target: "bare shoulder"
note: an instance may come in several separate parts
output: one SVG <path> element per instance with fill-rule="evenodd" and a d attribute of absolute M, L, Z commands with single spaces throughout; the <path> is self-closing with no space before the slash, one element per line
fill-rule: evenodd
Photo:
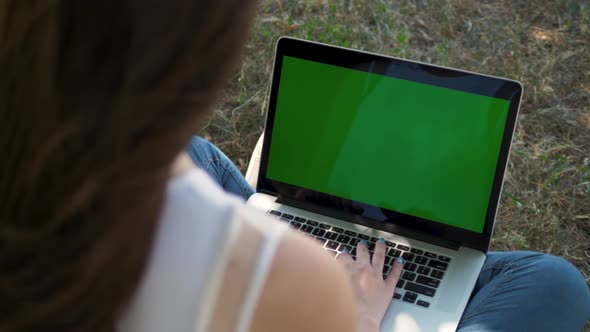
<path fill-rule="evenodd" d="M 283 238 L 279 246 L 254 316 L 251 331 L 328 331 L 356 331 L 357 322 L 352 289 L 344 270 L 333 258 L 310 240 L 299 234 L 289 232 Z"/>

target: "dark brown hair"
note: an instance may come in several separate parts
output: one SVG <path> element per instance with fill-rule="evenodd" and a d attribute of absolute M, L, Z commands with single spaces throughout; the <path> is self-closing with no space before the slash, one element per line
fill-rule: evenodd
<path fill-rule="evenodd" d="M 112 331 L 137 287 L 149 255 L 172 162 L 198 128 L 199 121 L 212 102 L 245 40 L 254 7 L 254 0 L 2 0 L 0 7 L 0 331 Z"/>

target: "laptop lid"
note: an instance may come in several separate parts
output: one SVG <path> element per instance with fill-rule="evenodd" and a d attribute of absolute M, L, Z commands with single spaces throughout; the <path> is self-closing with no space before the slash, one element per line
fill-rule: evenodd
<path fill-rule="evenodd" d="M 466 246 L 485 252 L 489 246 L 516 119 L 522 94 L 522 85 L 515 81 L 290 38 L 282 37 L 277 44 L 257 191 L 277 196 L 287 204 L 390 232 L 408 236 L 450 247 Z"/>

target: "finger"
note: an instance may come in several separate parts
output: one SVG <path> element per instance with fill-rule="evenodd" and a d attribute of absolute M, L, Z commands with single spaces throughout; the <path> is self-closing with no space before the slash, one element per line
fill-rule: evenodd
<path fill-rule="evenodd" d="M 370 265 L 370 258 L 368 248 L 368 244 L 366 240 L 361 240 L 357 245 L 356 261 L 359 263 L 363 264 Z"/>
<path fill-rule="evenodd" d="M 393 292 L 397 283 L 400 278 L 403 269 L 404 259 L 400 256 L 394 263 L 390 272 L 386 279 L 386 284 L 391 291 Z"/>
<path fill-rule="evenodd" d="M 377 272 L 382 273 L 384 264 L 385 254 L 386 247 L 384 239 L 380 238 L 377 242 L 375 246 L 375 249 L 372 258 L 372 265 Z"/>
<path fill-rule="evenodd" d="M 336 258 L 337 260 L 341 262 L 347 267 L 352 263 L 354 262 L 354 260 L 347 250 L 343 250 L 345 251 L 340 252 Z"/>

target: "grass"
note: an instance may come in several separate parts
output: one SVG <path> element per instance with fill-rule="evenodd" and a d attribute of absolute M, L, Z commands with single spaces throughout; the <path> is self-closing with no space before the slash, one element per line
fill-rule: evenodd
<path fill-rule="evenodd" d="M 279 36 L 287 35 L 442 65 L 521 80 L 526 88 L 515 134 L 492 246 L 492 250 L 536 250 L 565 257 L 581 270 L 590 284 L 590 6 L 588 1 L 564 0 L 502 0 L 487 2 L 464 0 L 430 2 L 422 0 L 403 1 L 375 0 L 358 1 L 348 0 L 306 0 L 280 1 L 261 1 L 256 23 L 241 67 L 225 90 L 223 97 L 202 134 L 215 143 L 244 171 L 256 141 L 263 128 L 267 93 L 275 41 Z"/>

